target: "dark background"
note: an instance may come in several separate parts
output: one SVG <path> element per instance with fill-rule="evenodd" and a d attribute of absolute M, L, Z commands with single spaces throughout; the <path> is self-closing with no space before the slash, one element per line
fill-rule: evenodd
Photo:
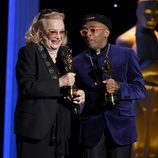
<path fill-rule="evenodd" d="M 136 8 L 136 0 L 92 0 L 81 0 L 79 1 L 75 0 L 72 2 L 64 0 L 40 0 L 40 10 L 48 8 L 57 8 L 64 12 L 66 16 L 65 20 L 69 38 L 69 43 L 73 51 L 74 55 L 75 55 L 84 49 L 85 47 L 83 40 L 79 33 L 80 29 L 80 23 L 82 18 L 85 14 L 94 13 L 98 13 L 103 14 L 110 18 L 112 22 L 113 25 L 111 33 L 109 40 L 112 43 L 116 42 L 115 41 L 116 37 L 133 26 L 136 22 L 136 16 L 135 12 Z M 7 33 L 8 11 L 8 1 L 6 0 L 4 1 L 0 1 L 0 37 L 1 35 L 0 42 L 0 157 L 2 157 L 3 138 L 4 116 L 4 109 L 5 89 L 5 79 L 6 71 L 5 73 L 6 66 L 7 44 Z M 117 2 L 118 6 L 116 9 L 113 5 Z"/>
<path fill-rule="evenodd" d="M 74 54 L 74 55 L 82 50 L 85 46 L 83 42 L 82 38 L 79 33 L 80 29 L 80 23 L 82 18 L 85 14 L 94 13 L 98 13 L 103 14 L 110 18 L 111 20 L 113 25 L 112 30 L 110 37 L 110 43 L 114 43 L 117 36 L 127 30 L 135 24 L 136 20 L 136 16 L 135 12 L 136 8 L 136 0 L 84 0 L 79 0 L 81 1 L 73 0 L 75 1 L 70 3 L 70 1 L 68 0 L 55 0 L 52 2 L 49 0 L 41 0 L 40 9 L 49 8 L 58 8 L 66 14 L 66 25 L 68 29 L 68 33 L 71 47 L 72 47 Z M 114 9 L 114 3 L 118 3 L 118 7 Z"/>

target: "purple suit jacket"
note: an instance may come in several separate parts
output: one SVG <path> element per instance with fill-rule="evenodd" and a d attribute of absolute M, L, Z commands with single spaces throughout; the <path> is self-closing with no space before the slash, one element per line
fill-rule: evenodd
<path fill-rule="evenodd" d="M 98 112 L 98 108 L 104 100 L 102 97 L 104 92 L 98 90 L 95 86 L 95 79 L 92 74 L 92 66 L 90 61 L 89 52 L 91 56 L 94 63 L 94 67 L 97 65 L 100 70 L 102 66 L 105 58 L 107 48 L 103 48 L 100 54 L 98 55 L 88 49 L 77 55 L 74 59 L 74 72 L 76 73 L 77 81 L 77 86 L 85 90 L 86 96 L 86 101 L 83 110 L 83 116 L 81 120 L 81 136 L 80 138 L 82 143 L 87 146 L 93 146 L 97 144 L 101 137 L 103 133 L 105 128 L 108 127 L 112 137 L 115 142 L 120 145 L 131 144 L 137 140 L 137 135 L 135 123 L 135 117 L 136 115 L 134 110 L 135 104 L 135 100 L 142 99 L 145 95 L 146 90 L 144 86 L 144 80 L 141 73 L 139 66 L 138 61 L 136 54 L 132 49 L 123 47 L 119 47 L 112 44 L 109 51 L 109 59 L 112 66 L 112 78 L 120 83 L 120 94 L 119 98 L 120 100 L 118 104 L 114 108 L 107 110 L 102 110 Z M 106 78 L 105 74 L 101 74 L 101 80 L 105 80 Z"/>

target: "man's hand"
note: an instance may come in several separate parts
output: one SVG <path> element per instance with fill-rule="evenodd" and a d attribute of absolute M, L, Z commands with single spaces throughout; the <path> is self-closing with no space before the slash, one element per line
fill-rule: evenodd
<path fill-rule="evenodd" d="M 85 92 L 82 90 L 77 90 L 75 94 L 76 97 L 73 99 L 73 103 L 78 104 L 84 104 L 85 100 Z"/>
<path fill-rule="evenodd" d="M 115 93 L 114 92 L 119 90 L 119 86 L 117 82 L 113 79 L 109 79 L 102 82 L 105 84 L 106 84 L 106 88 L 107 92 L 113 94 L 111 93 Z"/>

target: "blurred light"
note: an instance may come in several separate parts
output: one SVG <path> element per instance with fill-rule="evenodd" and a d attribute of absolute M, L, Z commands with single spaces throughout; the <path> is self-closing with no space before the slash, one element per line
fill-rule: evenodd
<path fill-rule="evenodd" d="M 116 4 L 115 2 L 113 5 L 114 8 L 117 8 L 118 6 L 117 2 Z"/>

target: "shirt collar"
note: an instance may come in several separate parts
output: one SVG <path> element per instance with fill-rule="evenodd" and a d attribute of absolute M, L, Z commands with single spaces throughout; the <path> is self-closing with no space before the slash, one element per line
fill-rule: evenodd
<path fill-rule="evenodd" d="M 98 56 L 102 56 L 104 53 L 105 51 L 106 53 L 108 46 L 108 42 L 105 47 L 101 48 L 101 50 L 99 54 L 97 54 L 95 50 L 91 49 L 89 49 L 89 51 L 92 57 Z"/>

